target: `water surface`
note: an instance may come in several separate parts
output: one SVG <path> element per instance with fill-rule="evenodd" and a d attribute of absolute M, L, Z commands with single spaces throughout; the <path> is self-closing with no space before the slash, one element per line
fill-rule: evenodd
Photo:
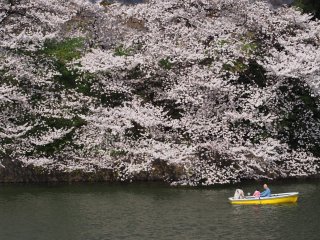
<path fill-rule="evenodd" d="M 259 206 L 231 206 L 227 201 L 227 197 L 232 196 L 236 186 L 203 189 L 195 188 L 173 188 L 159 184 L 134 184 L 130 185 L 86 184 L 47 186 L 49 185 L 0 185 L 0 239 L 7 240 L 74 240 L 97 240 L 130 239 L 134 240 L 155 239 L 163 240 L 188 239 L 285 239 L 296 240 L 305 239 L 312 240 L 320 239 L 320 182 L 307 182 L 303 183 L 281 183 L 271 185 L 273 192 L 298 191 L 302 193 L 299 204 Z M 248 184 L 243 187 L 246 192 L 255 190 L 256 184 Z"/>
<path fill-rule="evenodd" d="M 146 1 L 144 0 L 108 0 L 107 2 L 111 3 L 115 2 L 119 2 L 125 4 L 136 4 L 143 3 Z M 102 1 L 103 0 L 89 0 L 94 3 L 98 3 Z"/>

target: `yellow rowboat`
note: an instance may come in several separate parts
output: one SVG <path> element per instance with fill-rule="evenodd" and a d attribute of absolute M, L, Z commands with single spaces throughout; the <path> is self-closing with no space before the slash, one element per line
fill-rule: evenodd
<path fill-rule="evenodd" d="M 271 197 L 264 197 L 258 198 L 251 196 L 247 196 L 243 199 L 234 199 L 234 197 L 230 197 L 229 200 L 231 204 L 244 205 L 248 205 L 253 204 L 251 205 L 266 204 L 276 204 L 289 203 L 293 203 L 297 202 L 299 193 L 297 192 L 289 192 L 291 193 L 286 193 L 272 194 Z"/>

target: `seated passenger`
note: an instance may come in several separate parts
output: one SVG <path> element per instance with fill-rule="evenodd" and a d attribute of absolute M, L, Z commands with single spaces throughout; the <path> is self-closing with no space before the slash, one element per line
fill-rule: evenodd
<path fill-rule="evenodd" d="M 234 196 L 234 199 L 244 199 L 244 194 L 243 190 L 240 189 L 236 189 Z"/>
<path fill-rule="evenodd" d="M 260 194 L 260 197 L 271 197 L 271 191 L 268 187 L 267 184 L 263 184 L 265 185 L 263 186 L 265 190 Z"/>
<path fill-rule="evenodd" d="M 253 197 L 258 198 L 260 197 L 260 191 L 259 191 L 256 189 L 253 195 Z"/>

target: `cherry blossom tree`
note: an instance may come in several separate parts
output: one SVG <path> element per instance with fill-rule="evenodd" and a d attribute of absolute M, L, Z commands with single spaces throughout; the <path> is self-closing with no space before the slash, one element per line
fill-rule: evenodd
<path fill-rule="evenodd" d="M 155 175 L 174 184 L 205 185 L 228 183 L 243 179 L 278 178 L 319 175 L 320 111 L 319 107 L 320 53 L 320 23 L 310 15 L 302 14 L 296 9 L 285 6 L 274 9 L 266 1 L 202 0 L 150 0 L 146 3 L 134 5 L 94 3 L 86 1 L 51 1 L 30 0 L 26 1 L 4 1 L 0 16 L 0 74 L 0 113 L 1 156 L 20 162 L 26 166 L 42 167 L 51 171 L 70 172 L 78 170 L 85 172 L 94 172 L 100 169 L 110 169 L 118 180 L 128 181 Z M 159 170 L 159 166 L 163 169 L 175 174 L 166 174 Z"/>

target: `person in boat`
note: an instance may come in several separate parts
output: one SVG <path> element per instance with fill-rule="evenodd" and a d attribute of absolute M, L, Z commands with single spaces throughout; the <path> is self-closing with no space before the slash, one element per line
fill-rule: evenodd
<path fill-rule="evenodd" d="M 259 190 L 257 188 L 253 194 L 253 197 L 258 198 L 259 198 L 261 194 Z"/>
<path fill-rule="evenodd" d="M 269 189 L 267 184 L 264 184 L 263 187 L 265 189 L 260 195 L 260 197 L 271 197 L 271 190 Z"/>
<path fill-rule="evenodd" d="M 244 199 L 245 198 L 244 193 L 242 189 L 236 189 L 234 196 L 234 199 Z"/>

